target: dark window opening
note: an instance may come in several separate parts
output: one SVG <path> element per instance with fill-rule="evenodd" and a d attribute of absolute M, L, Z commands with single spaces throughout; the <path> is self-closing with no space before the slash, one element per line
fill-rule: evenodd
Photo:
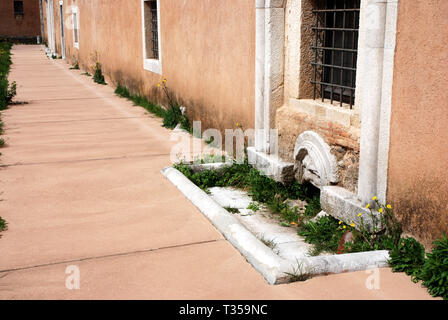
<path fill-rule="evenodd" d="M 314 85 L 314 99 L 318 99 L 318 94 L 322 101 L 328 99 L 332 102 L 337 101 L 341 106 L 345 103 L 349 104 L 351 109 L 355 101 L 356 68 L 357 60 L 359 26 L 360 0 L 316 0 L 317 7 L 313 10 L 315 17 L 315 24 L 313 28 L 315 34 L 314 43 L 311 48 L 314 50 L 314 60 L 312 64 L 314 68 L 314 73 L 312 82 Z"/>
<path fill-rule="evenodd" d="M 157 1 L 152 0 L 150 1 L 145 1 L 144 6 L 145 23 L 146 45 L 146 54 L 148 59 L 159 59 L 159 55 L 158 32 L 158 26 L 157 5 Z"/>
<path fill-rule="evenodd" d="M 73 15 L 73 28 L 74 32 L 73 37 L 74 35 L 74 41 L 75 43 L 79 43 L 79 34 L 78 21 L 78 17 L 76 12 L 74 12 Z"/>
<path fill-rule="evenodd" d="M 23 1 L 14 1 L 14 16 L 17 17 L 22 17 L 24 16 Z"/>

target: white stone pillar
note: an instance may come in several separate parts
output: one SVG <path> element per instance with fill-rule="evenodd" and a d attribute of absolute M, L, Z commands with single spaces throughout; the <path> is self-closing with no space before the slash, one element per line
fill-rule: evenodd
<path fill-rule="evenodd" d="M 386 4 L 385 0 L 362 0 L 361 7 L 360 26 L 359 33 L 360 41 L 364 44 L 359 54 L 363 54 L 359 68 L 361 72 L 358 73 L 357 87 L 362 87 L 362 98 L 360 152 L 359 174 L 358 187 L 358 197 L 363 202 L 370 202 L 372 197 L 376 195 L 377 191 L 378 151 L 381 108 L 383 72 L 383 61 L 386 17 Z"/>
<path fill-rule="evenodd" d="M 396 34 L 398 14 L 398 4 L 399 0 L 387 0 L 386 19 L 383 64 L 382 94 L 380 123 L 379 130 L 378 157 L 377 184 L 377 195 L 380 202 L 386 203 L 387 187 L 387 177 L 389 156 L 390 138 L 391 111 L 394 68 L 394 64 L 396 41 Z"/>
<path fill-rule="evenodd" d="M 264 71 L 265 61 L 265 14 L 264 1 L 260 1 L 256 0 L 256 55 L 255 76 L 255 149 L 259 152 L 264 152 L 264 148 L 265 144 L 263 131 L 264 125 L 264 83 L 265 69 Z M 263 6 L 259 7 L 259 2 L 263 2 Z"/>
<path fill-rule="evenodd" d="M 256 151 L 261 152 L 270 153 L 271 149 L 276 147 L 270 145 L 270 137 L 269 130 L 274 127 L 274 115 L 277 107 L 281 106 L 283 102 L 284 44 L 284 19 L 285 15 L 284 10 L 284 0 L 256 0 L 256 47 L 255 88 L 255 147 Z"/>

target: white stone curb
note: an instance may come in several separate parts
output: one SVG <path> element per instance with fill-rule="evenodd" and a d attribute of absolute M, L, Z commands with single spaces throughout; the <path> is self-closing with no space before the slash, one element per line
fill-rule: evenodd
<path fill-rule="evenodd" d="M 228 211 L 223 208 L 179 171 L 172 167 L 166 167 L 161 171 L 163 175 L 179 189 L 209 220 L 223 235 L 247 260 L 256 270 L 262 274 L 269 284 L 276 284 L 288 282 L 290 277 L 287 273 L 291 273 L 300 266 L 300 270 L 303 274 L 312 275 L 319 275 L 364 270 L 376 267 L 387 267 L 389 256 L 387 251 L 376 251 L 336 255 L 324 256 L 308 257 L 298 261 L 296 265 L 278 256 L 258 239 L 235 218 Z"/>
<path fill-rule="evenodd" d="M 279 270 L 290 269 L 290 263 L 279 257 L 274 253 L 260 241 L 235 218 L 213 200 L 203 191 L 176 169 L 172 167 L 167 167 L 162 170 L 163 175 L 170 181 L 199 209 L 224 236 L 254 267 L 257 271 L 261 273 L 270 284 L 276 284 L 279 280 L 283 278 L 283 282 L 287 280 L 285 274 Z"/>

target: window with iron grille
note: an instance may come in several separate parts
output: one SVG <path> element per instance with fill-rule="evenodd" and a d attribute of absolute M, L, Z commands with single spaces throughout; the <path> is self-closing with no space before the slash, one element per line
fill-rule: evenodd
<path fill-rule="evenodd" d="M 17 17 L 19 16 L 23 17 L 24 15 L 23 1 L 14 1 L 14 16 Z"/>
<path fill-rule="evenodd" d="M 352 108 L 355 102 L 356 65 L 357 61 L 358 40 L 360 4 L 360 0 L 316 0 L 316 6 L 313 11 L 315 18 L 313 29 L 314 33 L 314 43 L 311 45 L 314 52 L 314 60 L 312 63 L 314 69 L 313 80 L 311 81 L 314 85 L 314 99 L 330 100 L 331 103 L 336 102 L 342 106 L 345 102 Z"/>
<path fill-rule="evenodd" d="M 159 59 L 158 28 L 158 15 L 157 0 L 151 0 L 149 1 L 145 1 L 144 5 L 145 23 L 146 47 L 146 59 Z"/>
<path fill-rule="evenodd" d="M 74 41 L 75 45 L 79 43 L 79 35 L 78 20 L 78 16 L 77 12 L 73 12 L 73 33 Z"/>

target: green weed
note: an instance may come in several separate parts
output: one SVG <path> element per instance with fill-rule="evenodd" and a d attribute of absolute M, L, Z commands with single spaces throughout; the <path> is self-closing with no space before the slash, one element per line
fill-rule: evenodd
<path fill-rule="evenodd" d="M 289 282 L 305 281 L 311 278 L 311 275 L 305 271 L 304 264 L 297 260 L 296 265 L 297 266 L 292 267 L 292 268 L 291 272 L 285 272 L 285 274 L 289 276 Z"/>
<path fill-rule="evenodd" d="M 5 220 L 1 217 L 0 218 L 0 232 L 3 231 L 5 231 L 7 228 L 7 224 Z"/>
<path fill-rule="evenodd" d="M 101 66 L 99 62 L 96 62 L 95 66 L 95 70 L 93 78 L 94 82 L 99 84 L 106 85 L 108 84 L 106 82 L 104 76 L 102 72 Z"/>
<path fill-rule="evenodd" d="M 400 240 L 399 244 L 392 249 L 390 253 L 390 259 L 389 264 L 391 265 L 393 272 L 404 272 L 411 277 L 416 283 L 420 277 L 421 270 L 425 262 L 425 251 L 423 246 L 419 242 L 412 238 L 405 238 Z"/>
<path fill-rule="evenodd" d="M 259 211 L 260 209 L 260 205 L 256 202 L 252 202 L 248 205 L 247 209 L 251 210 L 255 212 Z"/>
<path fill-rule="evenodd" d="M 224 207 L 224 209 L 225 209 L 229 212 L 233 214 L 238 213 L 239 213 L 239 210 L 236 208 L 228 207 Z"/>
<path fill-rule="evenodd" d="M 186 116 L 182 114 L 180 107 L 176 105 L 172 108 L 166 110 L 162 107 L 151 102 L 147 99 L 139 95 L 131 94 L 129 90 L 125 87 L 118 85 L 114 93 L 133 102 L 134 104 L 142 107 L 153 114 L 163 119 L 163 126 L 171 129 L 176 127 L 179 122 L 182 128 L 188 131 L 191 131 L 189 120 Z"/>
<path fill-rule="evenodd" d="M 277 254 L 278 252 L 277 245 L 275 241 L 275 239 L 268 239 L 262 234 L 258 236 L 259 240 L 265 245 L 271 249 Z"/>
<path fill-rule="evenodd" d="M 434 242 L 434 247 L 431 253 L 427 253 L 427 258 L 420 273 L 419 278 L 423 281 L 423 285 L 428 288 L 430 294 L 435 297 L 439 296 L 448 301 L 448 239 L 446 235 L 443 235 L 442 238 Z"/>
<path fill-rule="evenodd" d="M 345 231 L 339 227 L 338 221 L 332 217 L 328 216 L 324 216 L 314 222 L 310 221 L 299 226 L 298 234 L 304 237 L 307 243 L 313 244 L 313 248 L 310 252 L 311 255 L 318 255 L 323 252 L 336 253 L 338 248 L 339 242 L 341 238 Z"/>
<path fill-rule="evenodd" d="M 6 109 L 8 105 L 12 102 L 12 100 L 16 94 L 17 87 L 16 82 L 9 83 L 8 79 L 8 75 L 10 70 L 10 65 L 12 64 L 11 57 L 11 52 L 12 44 L 5 42 L 0 42 L 0 110 Z"/>

